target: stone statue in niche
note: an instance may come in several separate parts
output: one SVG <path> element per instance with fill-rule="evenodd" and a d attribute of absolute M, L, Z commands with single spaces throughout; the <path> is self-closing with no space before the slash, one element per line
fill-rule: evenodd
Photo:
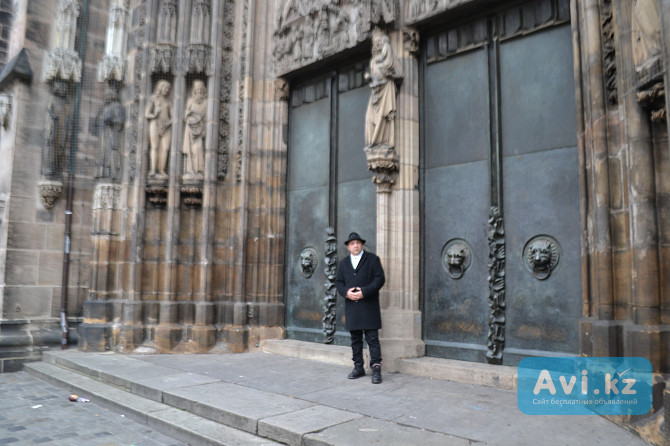
<path fill-rule="evenodd" d="M 397 83 L 403 78 L 402 68 L 399 61 L 395 56 L 392 49 L 389 36 L 378 28 L 373 31 L 372 46 L 372 56 L 370 62 L 370 72 L 366 74 L 366 80 L 370 82 L 371 93 L 366 114 L 365 129 L 365 146 L 372 147 L 381 145 L 389 148 L 394 147 L 394 129 L 396 110 Z"/>
<path fill-rule="evenodd" d="M 644 108 L 650 111 L 652 121 L 666 120 L 664 83 L 663 82 L 663 74 L 659 8 L 658 2 L 654 0 L 635 0 L 632 10 L 631 31 L 633 58 L 637 80 L 637 101 Z"/>
<path fill-rule="evenodd" d="M 149 176 L 167 178 L 166 168 L 171 141 L 172 131 L 172 105 L 169 98 L 171 88 L 171 84 L 165 80 L 160 80 L 156 85 L 154 93 L 150 99 L 145 112 L 145 117 L 149 122 L 150 144 L 150 169 Z"/>
<path fill-rule="evenodd" d="M 203 81 L 197 80 L 193 83 L 191 96 L 187 102 L 185 114 L 185 127 L 183 147 L 184 163 L 184 179 L 202 179 L 204 171 L 204 161 L 205 123 L 207 108 L 207 90 Z"/>
<path fill-rule="evenodd" d="M 560 254 L 558 242 L 551 237 L 547 236 L 536 236 L 528 242 L 524 248 L 524 258 L 527 269 L 531 272 L 536 279 L 543 280 L 549 278 L 552 272 L 556 267 L 560 258 Z"/>
<path fill-rule="evenodd" d="M 62 181 L 63 177 L 62 173 L 65 166 L 66 155 L 70 138 L 71 126 L 71 106 L 67 97 L 68 86 L 68 82 L 58 79 L 54 79 L 52 83 L 52 96 L 47 107 L 47 119 L 46 123 L 44 147 L 42 157 L 41 172 L 45 179 L 51 180 Z"/>
<path fill-rule="evenodd" d="M 123 107 L 120 103 L 118 89 L 112 85 L 108 85 L 105 91 L 105 104 L 96 117 L 96 130 L 95 134 L 101 136 L 96 158 L 96 165 L 94 175 L 95 178 L 107 178 L 115 182 L 121 180 L 122 166 L 122 158 L 121 154 L 122 142 L 122 136 L 125 120 L 125 112 Z"/>

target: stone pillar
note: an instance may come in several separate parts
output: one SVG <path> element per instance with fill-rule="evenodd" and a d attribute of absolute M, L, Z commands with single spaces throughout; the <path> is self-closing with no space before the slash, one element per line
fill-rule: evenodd
<path fill-rule="evenodd" d="M 378 188 L 377 199 L 377 251 L 386 272 L 387 282 L 381 291 L 382 323 L 381 339 L 385 369 L 395 370 L 395 361 L 400 358 L 419 357 L 425 355 L 425 346 L 421 334 L 421 314 L 419 306 L 419 263 L 420 258 L 419 213 L 419 157 L 418 62 L 416 56 L 418 52 L 418 34 L 411 29 L 390 33 L 393 50 L 403 65 L 404 79 L 398 91 L 395 147 L 398 163 L 397 181 L 388 190 Z"/>
<path fill-rule="evenodd" d="M 582 220 L 587 222 L 583 247 L 584 318 L 580 322 L 580 351 L 585 355 L 617 356 L 616 331 L 613 312 L 613 267 L 610 219 L 609 159 L 607 139 L 607 115 L 603 66 L 599 0 L 572 1 L 571 16 L 575 45 L 575 84 L 578 88 L 577 97 L 580 158 L 585 177 L 582 198 Z"/>

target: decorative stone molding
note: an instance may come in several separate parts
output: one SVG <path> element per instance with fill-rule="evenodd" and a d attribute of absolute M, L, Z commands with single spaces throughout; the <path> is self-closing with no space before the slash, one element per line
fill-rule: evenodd
<path fill-rule="evenodd" d="M 186 68 L 188 73 L 192 73 L 196 74 L 203 73 L 210 75 L 212 74 L 212 50 L 211 45 L 199 43 L 191 43 L 184 49 L 183 64 Z"/>
<path fill-rule="evenodd" d="M 324 271 L 326 276 L 324 302 L 323 330 L 325 337 L 324 343 L 331 344 L 334 342 L 334 336 L 336 329 L 336 314 L 337 292 L 335 284 L 337 269 L 337 243 L 334 228 L 328 227 L 326 230 L 326 240 L 324 246 L 325 252 L 324 265 L 325 263 Z"/>
<path fill-rule="evenodd" d="M 615 32 L 612 4 L 611 0 L 603 0 L 601 3 L 601 26 L 603 53 L 605 80 L 608 102 L 612 105 L 618 104 L 617 74 L 615 36 Z"/>
<path fill-rule="evenodd" d="M 54 207 L 55 203 L 62 193 L 63 187 L 63 183 L 59 181 L 44 180 L 39 182 L 38 181 L 38 185 L 40 196 L 41 201 L 46 210 L 50 210 Z"/>
<path fill-rule="evenodd" d="M 78 54 L 73 50 L 59 48 L 57 48 L 46 54 L 44 77 L 45 82 L 55 79 L 60 79 L 79 83 L 81 79 L 82 64 Z"/>
<path fill-rule="evenodd" d="M 182 199 L 184 204 L 189 207 L 202 207 L 203 187 L 203 181 L 199 179 L 188 179 L 182 178 L 181 186 L 180 190 Z"/>
<path fill-rule="evenodd" d="M 156 207 L 164 207 L 167 203 L 167 198 L 169 190 L 168 178 L 149 178 L 145 189 L 147 196 L 149 202 Z"/>
<path fill-rule="evenodd" d="M 274 55 L 276 72 L 278 76 L 313 63 L 352 47 L 368 38 L 374 25 L 393 23 L 397 18 L 397 12 L 394 0 L 370 0 L 362 2 L 355 0 L 342 0 L 335 2 L 328 0 L 287 0 L 276 2 L 276 22 L 274 34 Z"/>
<path fill-rule="evenodd" d="M 0 92 L 0 123 L 4 129 L 7 127 L 11 119 L 12 103 L 12 96 Z"/>
<path fill-rule="evenodd" d="M 93 205 L 93 210 L 99 209 L 114 210 L 122 209 L 122 205 L 121 194 L 122 186 L 117 184 L 105 183 L 100 183 L 96 185 L 94 192 Z"/>
<path fill-rule="evenodd" d="M 78 0 L 59 0 L 57 13 L 52 40 L 52 50 L 46 54 L 46 58 L 44 66 L 44 80 L 49 81 L 53 79 L 59 79 L 77 82 L 81 80 L 82 63 L 75 49 L 77 19 L 80 13 L 80 5 Z"/>
<path fill-rule="evenodd" d="M 489 328 L 486 357 L 488 362 L 492 364 L 502 364 L 503 353 L 505 338 L 506 301 L 505 296 L 505 264 L 506 256 L 505 252 L 504 221 L 500 209 L 495 206 L 491 208 L 488 223 L 489 258 L 488 262 L 489 274 Z"/>
<path fill-rule="evenodd" d="M 107 31 L 107 35 L 105 55 L 100 63 L 98 67 L 98 81 L 115 81 L 122 82 L 124 78 L 127 65 L 125 59 L 128 35 L 129 0 L 114 0 L 110 9 Z"/>
<path fill-rule="evenodd" d="M 163 73 L 170 74 L 176 66 L 177 56 L 177 48 L 174 44 L 168 43 L 154 43 L 150 50 L 150 57 L 149 68 L 152 73 Z"/>
<path fill-rule="evenodd" d="M 377 193 L 390 193 L 394 184 L 396 183 L 396 179 L 399 169 L 399 158 L 394 148 L 383 144 L 364 148 L 367 161 L 368 170 L 374 172 L 372 182 L 377 185 Z"/>

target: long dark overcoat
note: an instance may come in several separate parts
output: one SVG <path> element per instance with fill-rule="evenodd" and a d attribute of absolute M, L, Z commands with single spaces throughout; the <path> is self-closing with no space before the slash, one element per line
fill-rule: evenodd
<path fill-rule="evenodd" d="M 379 291 L 385 283 L 385 275 L 379 257 L 372 253 L 364 251 L 360 261 L 355 271 L 351 262 L 351 256 L 347 255 L 339 264 L 335 282 L 338 292 L 345 300 L 345 316 L 346 330 L 365 330 L 381 328 L 381 318 L 379 300 Z M 364 298 L 358 301 L 353 301 L 346 298 L 347 290 L 353 287 L 360 287 Z"/>

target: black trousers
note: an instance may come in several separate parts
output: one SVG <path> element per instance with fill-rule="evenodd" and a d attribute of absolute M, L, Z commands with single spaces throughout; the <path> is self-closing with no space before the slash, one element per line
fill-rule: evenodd
<path fill-rule="evenodd" d="M 353 356 L 353 361 L 356 368 L 364 368 L 363 351 L 363 337 L 365 334 L 365 340 L 369 347 L 370 355 L 370 367 L 377 364 L 381 365 L 382 358 L 381 355 L 381 349 L 378 336 L 378 332 L 377 328 L 372 330 L 354 330 L 350 331 Z"/>

